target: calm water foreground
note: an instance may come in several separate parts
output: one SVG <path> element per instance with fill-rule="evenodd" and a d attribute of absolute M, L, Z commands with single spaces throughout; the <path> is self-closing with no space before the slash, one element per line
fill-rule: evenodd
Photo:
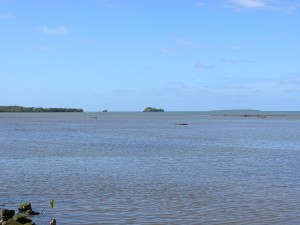
<path fill-rule="evenodd" d="M 82 224 L 250 224 L 300 224 L 300 115 L 266 117 L 268 118 L 211 116 L 198 113 L 40 113 L 1 113 L 0 118 L 0 208 L 16 209 L 22 202 L 31 201 L 34 211 L 44 211 L 41 215 L 32 218 L 39 225 L 49 224 L 51 213 L 49 206 L 50 198 L 55 200 L 53 215 L 57 220 L 59 225 Z M 175 125 L 188 122 L 187 126 Z"/>

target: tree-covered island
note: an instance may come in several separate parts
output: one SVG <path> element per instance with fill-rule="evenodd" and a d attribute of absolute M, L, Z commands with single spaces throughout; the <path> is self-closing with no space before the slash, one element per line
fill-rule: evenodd
<path fill-rule="evenodd" d="M 83 109 L 79 108 L 52 108 L 32 107 L 14 106 L 0 106 L 0 112 L 83 112 Z"/>
<path fill-rule="evenodd" d="M 164 109 L 151 107 L 148 107 L 144 109 L 143 112 L 164 112 Z"/>

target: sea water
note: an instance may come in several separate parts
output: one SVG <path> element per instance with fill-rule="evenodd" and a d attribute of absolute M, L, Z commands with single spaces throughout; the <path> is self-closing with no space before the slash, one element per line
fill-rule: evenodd
<path fill-rule="evenodd" d="M 0 208 L 17 209 L 19 204 L 30 201 L 34 211 L 43 212 L 38 216 L 31 217 L 37 225 L 48 224 L 53 216 L 60 225 L 81 224 L 229 224 L 300 224 L 300 115 L 296 114 L 267 116 L 267 118 L 234 116 L 208 115 L 201 113 L 0 113 Z M 55 203 L 53 210 L 50 209 L 49 202 L 53 198 Z"/>

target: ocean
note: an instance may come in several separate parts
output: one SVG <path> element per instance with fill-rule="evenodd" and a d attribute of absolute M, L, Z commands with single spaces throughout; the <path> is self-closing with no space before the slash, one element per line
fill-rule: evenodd
<path fill-rule="evenodd" d="M 110 112 L 106 113 L 0 113 L 0 208 L 17 209 L 19 204 L 30 201 L 34 210 L 43 213 L 32 218 L 37 225 L 46 225 L 54 217 L 59 225 L 134 224 L 237 224 L 282 224 L 291 225 L 300 224 L 300 113 L 279 112 L 281 113 L 266 112 L 263 117 L 254 116 L 218 115 L 196 112 L 134 113 Z M 52 198 L 56 202 L 52 211 L 49 202 Z"/>

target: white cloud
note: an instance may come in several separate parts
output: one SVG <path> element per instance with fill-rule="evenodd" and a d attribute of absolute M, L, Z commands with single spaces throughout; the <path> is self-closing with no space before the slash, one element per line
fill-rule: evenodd
<path fill-rule="evenodd" d="M 290 12 L 295 11 L 300 9 L 300 1 L 278 0 L 227 0 L 227 6 L 228 6 L 241 9 L 241 8 L 246 9 L 262 9 L 270 11 L 285 12 Z"/>
<path fill-rule="evenodd" d="M 47 34 L 53 35 L 68 34 L 69 32 L 68 28 L 67 28 L 63 26 L 55 28 L 49 28 L 46 26 L 42 26 L 44 27 L 39 27 L 37 30 L 42 33 Z"/>
<path fill-rule="evenodd" d="M 266 2 L 262 0 L 231 0 L 230 3 L 235 6 L 251 9 L 257 9 L 264 8 L 266 6 Z"/>

